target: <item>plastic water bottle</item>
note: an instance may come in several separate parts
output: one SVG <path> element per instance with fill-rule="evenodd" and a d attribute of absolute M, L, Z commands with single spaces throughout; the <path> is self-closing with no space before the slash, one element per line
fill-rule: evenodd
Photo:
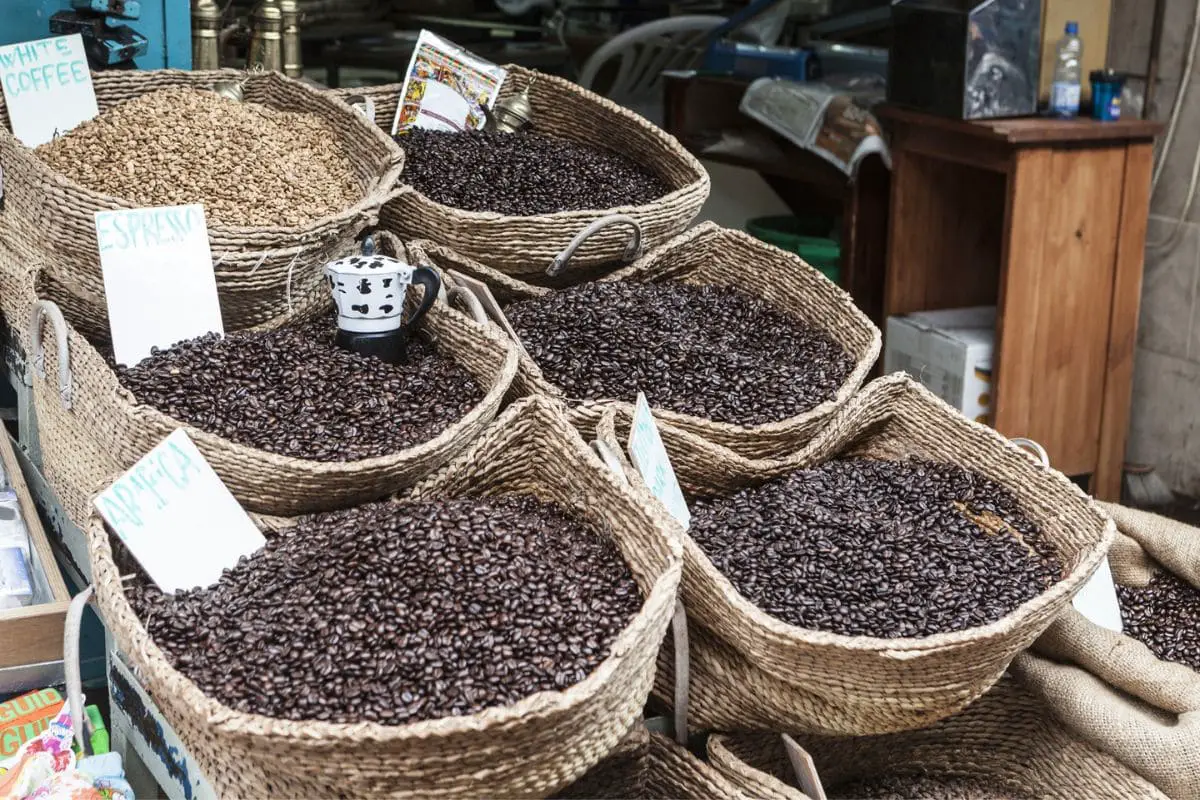
<path fill-rule="evenodd" d="M 1081 96 L 1081 68 L 1083 49 L 1083 43 L 1079 35 L 1078 22 L 1071 21 L 1066 24 L 1064 37 L 1057 42 L 1054 73 L 1050 96 L 1050 111 L 1057 116 L 1067 118 L 1078 116 Z"/>

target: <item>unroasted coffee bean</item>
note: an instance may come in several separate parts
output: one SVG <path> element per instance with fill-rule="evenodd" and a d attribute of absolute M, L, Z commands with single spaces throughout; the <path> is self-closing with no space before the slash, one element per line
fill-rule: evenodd
<path fill-rule="evenodd" d="M 395 724 L 466 714 L 517 701 L 537 692 L 561 690 L 581 681 L 608 656 L 611 645 L 641 607 L 641 593 L 616 546 L 558 508 L 525 495 L 404 504 L 380 503 L 305 518 L 268 540 L 266 547 L 225 572 L 216 585 L 167 596 L 143 580 L 128 590 L 133 608 L 173 665 L 209 695 L 238 710 L 282 719 Z"/>
<path fill-rule="evenodd" d="M 555 137 L 529 132 L 512 134 L 477 131 L 445 132 L 413 128 L 395 138 L 407 155 L 402 180 L 436 203 L 464 210 L 522 216 L 579 210 L 604 210 L 622 206 L 647 204 L 671 191 L 663 181 L 622 154 Z"/>
<path fill-rule="evenodd" d="M 181 87 L 151 92 L 115 106 L 37 149 L 37 155 L 47 164 L 87 188 L 146 206 L 204 204 L 208 220 L 234 225 L 296 227 L 349 208 L 364 196 L 356 171 L 334 128 L 314 114 L 280 111 L 260 104 L 232 102 L 211 92 Z"/>
<path fill-rule="evenodd" d="M 1118 585 L 1117 590 L 1125 633 L 1143 643 L 1161 659 L 1184 664 L 1200 672 L 1200 590 L 1173 574 L 1161 572 L 1154 575 L 1146 586 L 1141 588 Z"/>
<path fill-rule="evenodd" d="M 828 334 L 777 311 L 763 301 L 731 288 L 677 283 L 596 282 L 506 306 L 505 313 L 527 351 L 549 380 L 574 399 L 615 399 L 632 402 L 642 390 L 651 406 L 721 422 L 754 425 L 783 420 L 804 413 L 833 398 L 853 369 L 853 360 Z"/>
<path fill-rule="evenodd" d="M 1035 800 L 1035 794 L 1007 789 L 997 780 L 958 778 L 947 776 L 895 775 L 838 786 L 827 794 L 833 800 Z"/>
<path fill-rule="evenodd" d="M 849 457 L 795 472 L 724 498 L 695 499 L 689 534 L 740 592 L 768 614 L 805 629 L 888 638 L 924 636 L 967 629 L 996 621 L 1062 579 L 1063 568 L 1054 548 L 1021 510 L 1013 495 L 993 481 L 957 466 L 914 459 L 891 461 Z"/>
<path fill-rule="evenodd" d="M 348 461 L 392 454 L 434 438 L 483 400 L 483 391 L 467 370 L 415 336 L 409 343 L 409 363 L 392 365 L 339 348 L 334 342 L 336 327 L 330 319 L 270 332 L 234 332 L 221 337 L 214 334 L 187 341 L 151 355 L 133 367 L 114 366 L 119 382 L 139 400 L 176 419 L 234 442 L 281 455 L 323 461 Z"/>

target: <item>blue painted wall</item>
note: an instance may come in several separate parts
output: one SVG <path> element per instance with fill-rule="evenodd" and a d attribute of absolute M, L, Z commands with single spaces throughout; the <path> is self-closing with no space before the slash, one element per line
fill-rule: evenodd
<path fill-rule="evenodd" d="M 191 69 L 190 20 L 190 0 L 142 0 L 141 19 L 129 23 L 131 27 L 149 39 L 149 50 L 146 56 L 137 60 L 138 67 L 144 69 L 159 69 L 164 68 Z M 69 0 L 0 0 L 0 45 L 49 37 L 49 18 L 54 12 L 69 8 Z"/>

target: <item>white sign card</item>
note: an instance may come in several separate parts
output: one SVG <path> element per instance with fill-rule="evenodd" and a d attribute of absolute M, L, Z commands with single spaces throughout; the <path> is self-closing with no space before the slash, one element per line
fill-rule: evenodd
<path fill-rule="evenodd" d="M 31 149 L 47 142 L 98 115 L 98 107 L 81 35 L 73 34 L 0 47 L 0 81 L 14 136 Z"/>
<path fill-rule="evenodd" d="M 264 537 L 195 446 L 182 427 L 163 440 L 94 500 L 94 506 L 160 589 L 167 593 L 211 585 L 219 579 L 223 570 L 235 565 L 241 557 L 253 554 L 265 544 Z"/>
<path fill-rule="evenodd" d="M 782 734 L 781 737 L 789 760 L 797 779 L 799 787 L 803 793 L 813 800 L 826 800 L 827 797 L 814 762 L 810 754 L 803 748 L 788 734 Z"/>
<path fill-rule="evenodd" d="M 631 425 L 628 448 L 631 461 L 652 493 L 685 530 L 690 526 L 690 513 L 644 393 L 639 392 Z"/>
<path fill-rule="evenodd" d="M 1123 633 L 1123 621 L 1114 580 L 1107 555 L 1090 579 L 1086 582 L 1073 599 L 1073 604 L 1076 610 L 1095 624 L 1119 633 Z"/>
<path fill-rule="evenodd" d="M 204 210 L 201 205 L 191 205 L 97 212 L 94 217 L 115 359 L 120 365 L 133 366 L 149 355 L 153 347 L 166 348 L 178 342 L 211 333 L 224 334 Z"/>

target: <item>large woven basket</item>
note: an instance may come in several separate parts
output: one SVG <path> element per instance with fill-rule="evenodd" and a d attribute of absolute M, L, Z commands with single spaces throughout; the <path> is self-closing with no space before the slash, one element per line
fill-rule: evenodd
<path fill-rule="evenodd" d="M 852 738 L 797 737 L 797 741 L 812 755 L 826 790 L 839 797 L 839 787 L 896 776 L 917 776 L 946 781 L 967 780 L 994 790 L 997 796 L 1054 800 L 1166 800 L 1167 796 L 1109 755 L 1082 740 L 1055 722 L 1050 710 L 1015 679 L 1006 677 L 970 708 L 927 729 L 889 735 Z M 729 780 L 755 797 L 771 796 L 783 800 L 808 800 L 798 788 L 781 737 L 777 734 L 745 733 L 710 737 L 708 747 L 710 762 Z M 754 794 L 754 787 L 772 786 L 772 794 Z M 978 793 L 966 792 L 961 800 L 973 800 Z"/>
<path fill-rule="evenodd" d="M 46 475 L 72 519 L 81 524 L 91 514 L 90 499 L 101 484 L 127 469 L 176 428 L 183 427 L 231 491 L 249 511 L 286 515 L 346 506 L 378 498 L 412 484 L 451 460 L 494 419 L 517 371 L 517 355 L 511 342 L 436 303 L 422 321 L 420 330 L 441 353 L 456 360 L 471 373 L 485 393 L 483 399 L 461 419 L 430 440 L 394 454 L 355 461 L 325 462 L 284 456 L 239 444 L 180 422 L 137 400 L 122 386 L 104 358 L 72 323 L 78 318 L 63 308 L 65 339 L 42 319 L 44 368 L 31 375 Z M 33 288 L 42 271 L 35 271 L 27 285 L 26 326 L 35 301 L 56 299 L 41 285 Z M 67 373 L 59 374 L 62 349 L 68 354 Z M 69 407 L 64 402 L 63 387 L 70 393 Z"/>
<path fill-rule="evenodd" d="M 1094 624 L 1072 609 L 1059 618 L 1031 649 L 1016 659 L 1013 670 L 1049 705 L 1060 722 L 1072 732 L 1120 761 L 1174 798 L 1200 799 L 1200 673 L 1183 664 L 1164 661 L 1139 641 Z M 1123 587 L 1143 587 L 1159 572 L 1171 573 L 1200 589 L 1200 529 L 1149 513 L 1119 506 L 1105 505 L 1117 523 L 1118 535 L 1109 556 L 1115 582 Z"/>
<path fill-rule="evenodd" d="M 997 481 L 1015 495 L 1025 513 L 1042 527 L 1047 540 L 1057 547 L 1066 571 L 1060 582 L 992 624 L 918 639 L 847 636 L 795 627 L 765 613 L 742 595 L 689 536 L 684 539 L 685 569 L 682 596 L 688 615 L 690 647 L 689 718 L 697 728 L 781 730 L 853 735 L 884 733 L 926 726 L 961 709 L 990 688 L 1015 656 L 1047 629 L 1102 560 L 1115 532 L 1112 521 L 1064 476 L 1038 464 L 990 428 L 969 421 L 906 376 L 898 374 L 873 381 L 826 425 L 813 441 L 781 462 L 759 463 L 722 459 L 717 448 L 672 463 L 687 494 L 694 496 L 719 496 L 762 483 L 790 469 L 809 467 L 837 457 L 856 456 L 891 459 L 913 456 L 960 465 Z M 618 451 L 629 427 L 617 414 L 608 413 L 597 428 L 597 437 Z M 675 428 L 659 423 L 669 454 L 688 449 Z M 666 668 L 655 693 L 668 700 L 674 696 L 674 678 Z"/>
<path fill-rule="evenodd" d="M 798 320 L 826 331 L 843 347 L 855 365 L 833 399 L 792 418 L 756 426 L 729 424 L 657 408 L 653 409 L 658 419 L 746 458 L 760 460 L 780 460 L 804 445 L 862 386 L 880 353 L 881 333 L 854 304 L 850 296 L 796 256 L 758 241 L 743 233 L 704 222 L 667 243 L 627 267 L 601 280 L 652 283 L 675 281 L 696 285 L 732 286 L 767 301 L 772 306 Z M 497 281 L 495 271 L 446 247 L 419 240 L 409 245 L 410 254 L 417 260 L 446 272 L 453 270 L 488 283 L 501 305 L 546 294 L 549 290 L 510 279 Z M 546 379 L 536 362 L 523 353 L 515 391 L 563 397 L 563 391 Z M 597 403 L 616 406 L 626 417 L 632 413 L 632 403 L 590 400 L 581 405 Z"/>
<path fill-rule="evenodd" d="M 160 71 L 106 71 L 92 75 L 101 114 L 124 101 L 155 91 L 174 87 L 207 88 L 219 80 L 244 79 L 246 101 L 278 109 L 316 114 L 334 128 L 354 167 L 361 194 L 355 205 L 302 227 L 239 227 L 208 220 L 208 230 L 225 329 L 236 330 L 262 325 L 288 313 L 324 303 L 325 291 L 320 269 L 337 252 L 346 248 L 363 229 L 377 221 L 380 207 L 393 190 L 403 165 L 403 154 L 389 139 L 350 108 L 320 91 L 276 73 L 252 74 L 164 70 Z M 135 207 L 132 202 L 91 191 L 53 170 L 10 134 L 5 104 L 0 99 L 0 158 L 5 170 L 5 210 L 3 214 L 32 247 L 49 256 L 52 275 L 94 314 L 103 314 L 106 308 L 94 223 L 95 211 Z M 200 139 L 206 131 L 194 131 Z"/>
<path fill-rule="evenodd" d="M 406 239 L 421 238 L 434 240 L 499 270 L 527 280 L 539 280 L 544 270 L 580 231 L 599 218 L 613 213 L 627 215 L 640 226 L 644 247 L 654 247 L 684 230 L 699 212 L 710 190 L 710 178 L 701 164 L 676 139 L 638 115 L 563 78 L 541 74 L 515 65 L 507 65 L 508 75 L 501 91 L 501 99 L 521 92 L 536 77 L 529 94 L 533 109 L 533 130 L 618 152 L 656 173 L 671 188 L 668 194 L 648 204 L 595 210 L 569 211 L 525 217 L 459 210 L 436 203 L 410 188 L 385 205 L 382 215 L 383 224 Z M 627 231 L 613 227 L 592 238 L 575 256 L 577 269 L 618 264 L 628 256 L 629 238 Z M 338 90 L 340 98 L 362 95 L 373 99 L 377 124 L 390 133 L 401 86 L 396 84 L 368 89 Z"/>
<path fill-rule="evenodd" d="M 567 786 L 612 751 L 640 714 L 653 680 L 656 654 L 673 609 L 681 567 L 678 528 L 651 505 L 638 499 L 596 458 L 570 426 L 560 405 L 534 397 L 509 409 L 457 459 L 402 497 L 400 501 L 523 493 L 554 502 L 585 519 L 616 542 L 646 599 L 640 612 L 614 642 L 609 657 L 583 681 L 560 692 L 541 692 L 511 705 L 492 708 L 474 715 L 426 721 L 404 726 L 283 721 L 235 711 L 202 694 L 195 684 L 173 669 L 134 614 L 124 595 L 108 532 L 96 517 L 87 526 L 98 605 L 117 646 L 141 673 L 147 690 L 198 762 L 219 797 L 543 797 Z"/>

